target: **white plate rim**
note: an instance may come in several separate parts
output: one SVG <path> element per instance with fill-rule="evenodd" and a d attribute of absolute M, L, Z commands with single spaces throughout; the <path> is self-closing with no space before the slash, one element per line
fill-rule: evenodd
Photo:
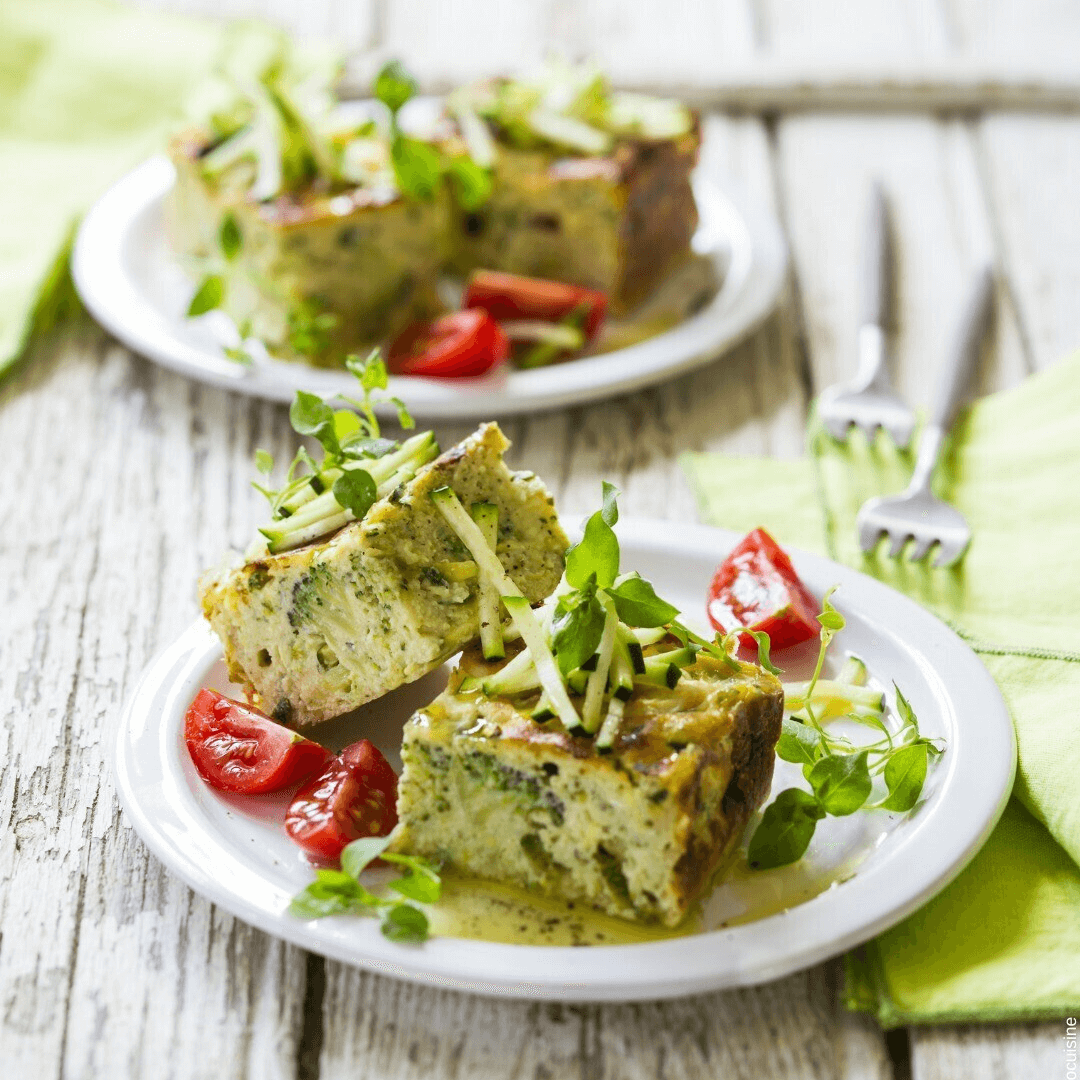
<path fill-rule="evenodd" d="M 583 403 L 636 390 L 712 362 L 755 330 L 774 307 L 787 271 L 787 248 L 777 219 L 729 177 L 696 177 L 695 188 L 703 219 L 726 231 L 732 258 L 719 292 L 704 309 L 668 332 L 632 346 L 565 365 L 462 381 L 392 377 L 390 392 L 404 398 L 417 418 L 452 419 L 507 415 Z M 78 230 L 71 260 L 72 277 L 82 301 L 97 321 L 128 347 L 167 368 L 212 385 L 271 400 L 290 402 L 298 388 L 327 397 L 356 390 L 349 374 L 270 359 L 246 368 L 185 340 L 175 332 L 174 321 L 146 296 L 128 268 L 126 252 L 146 215 L 158 207 L 175 180 L 175 170 L 166 155 L 156 155 L 132 170 L 102 195 L 85 216 Z"/>
<path fill-rule="evenodd" d="M 788 548 L 797 571 L 809 581 L 840 583 L 844 604 L 861 613 L 876 612 L 875 627 L 899 641 L 900 631 L 919 635 L 920 649 L 912 651 L 929 680 L 936 682 L 951 710 L 953 738 L 939 768 L 946 774 L 912 829 L 890 840 L 896 848 L 882 863 L 784 912 L 746 924 L 658 942 L 584 948 L 514 945 L 435 937 L 421 947 L 405 947 L 383 940 L 371 920 L 336 918 L 304 923 L 283 913 L 288 897 L 248 868 L 236 866 L 232 877 L 266 893 L 259 903 L 222 882 L 175 842 L 176 832 L 193 826 L 169 778 L 169 745 L 153 728 L 153 720 L 186 708 L 211 663 L 220 657 L 220 645 L 204 621 L 195 623 L 150 663 L 123 711 L 114 745 L 114 773 L 120 800 L 135 829 L 154 854 L 193 889 L 247 923 L 310 951 L 406 980 L 493 996 L 571 1001 L 626 1001 L 668 998 L 773 980 L 856 946 L 900 921 L 951 882 L 974 857 L 996 824 L 1011 793 L 1017 763 L 1013 725 L 997 685 L 969 646 L 932 614 L 881 582 L 820 556 Z M 623 548 L 699 557 L 704 549 L 722 554 L 738 540 L 737 534 L 707 526 L 682 524 L 674 531 L 669 521 L 626 518 L 618 526 Z M 932 658 L 949 657 L 950 684 L 964 689 L 962 699 L 950 693 Z M 960 715 L 966 716 L 978 738 L 954 738 Z"/>

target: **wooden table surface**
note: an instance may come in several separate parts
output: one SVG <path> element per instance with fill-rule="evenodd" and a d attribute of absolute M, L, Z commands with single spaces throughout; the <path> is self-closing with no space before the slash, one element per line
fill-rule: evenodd
<path fill-rule="evenodd" d="M 799 1078 L 952 1080 L 1063 1076 L 1058 1023 L 915 1028 L 890 1034 L 838 1007 L 838 963 L 829 963 L 767 985 L 656 1004 L 568 1006 L 491 1000 L 395 982 L 307 954 L 236 921 L 185 888 L 148 853 L 119 811 L 107 755 L 121 705 L 146 661 L 195 617 L 195 575 L 249 537 L 263 510 L 248 484 L 254 446 L 290 455 L 293 441 L 285 409 L 188 382 L 136 357 L 86 321 L 47 343 L 0 390 L 0 442 L 7 460 L 0 496 L 0 746 L 0 1075 L 6 1080 L 46 1077 L 381 1078 Z M 1069 111 L 815 111 L 813 92 L 781 76 L 803 63 L 823 72 L 855 56 L 865 72 L 971 60 L 1010 72 L 1073 60 L 1080 31 L 1075 5 L 1004 0 L 833 3 L 564 0 L 522 5 L 493 0 L 285 3 L 201 0 L 188 10 L 266 14 L 302 32 L 331 32 L 369 57 L 402 55 L 429 84 L 531 61 L 551 49 L 598 57 L 622 81 L 694 88 L 703 101 L 726 66 L 772 63 L 772 111 L 709 115 L 703 168 L 722 168 L 776 210 L 791 244 L 791 274 L 779 309 L 746 344 L 692 376 L 605 403 L 507 422 L 513 459 L 545 477 L 570 522 L 595 505 L 602 477 L 621 487 L 625 513 L 691 521 L 696 510 L 675 458 L 691 448 L 797 458 L 811 395 L 853 368 L 854 281 L 863 204 L 871 177 L 883 179 L 899 243 L 899 319 L 893 347 L 900 390 L 920 404 L 971 267 L 989 252 L 999 272 L 995 327 L 978 379 L 983 393 L 1013 384 L 1080 343 L 1080 214 L 1080 117 Z M 458 424 L 437 426 L 444 446 L 470 429 Z M 949 106 L 948 77 L 934 100 Z"/>

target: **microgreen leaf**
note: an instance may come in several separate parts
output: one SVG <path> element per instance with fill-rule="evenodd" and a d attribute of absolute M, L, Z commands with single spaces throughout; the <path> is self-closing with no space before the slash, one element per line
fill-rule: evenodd
<path fill-rule="evenodd" d="M 434 903 L 438 901 L 441 895 L 441 886 L 438 881 L 434 881 L 423 875 L 409 874 L 390 883 L 390 888 L 401 895 L 421 903 Z"/>
<path fill-rule="evenodd" d="M 415 421 L 403 400 L 395 396 L 389 399 L 396 409 L 397 413 L 398 423 L 403 429 L 408 430 L 415 428 Z"/>
<path fill-rule="evenodd" d="M 362 518 L 377 499 L 377 487 L 371 474 L 362 468 L 347 469 L 334 483 L 332 490 L 335 499 L 342 507 L 352 512 L 357 519 Z"/>
<path fill-rule="evenodd" d="M 758 650 L 758 665 L 774 675 L 779 675 L 783 672 L 771 662 L 770 655 L 771 640 L 767 632 L 763 631 L 747 630 L 743 631 L 753 637 L 757 644 Z"/>
<path fill-rule="evenodd" d="M 310 886 L 292 898 L 289 908 L 289 915 L 305 920 L 311 920 L 344 913 L 351 910 L 351 904 L 347 898 L 339 894 L 334 894 L 324 897 L 317 897 L 311 894 Z"/>
<path fill-rule="evenodd" d="M 823 598 L 822 605 L 822 611 L 816 618 L 822 628 L 821 636 L 826 645 L 835 633 L 844 628 L 845 622 L 843 617 L 832 604 L 830 598 L 836 587 L 835 586 L 827 591 Z"/>
<path fill-rule="evenodd" d="M 476 164 L 470 157 L 455 158 L 447 168 L 447 174 L 451 181 L 458 204 L 466 210 L 473 211 L 478 209 L 488 202 L 491 196 L 493 187 L 491 171 Z"/>
<path fill-rule="evenodd" d="M 399 134 L 393 140 L 391 146 L 391 158 L 398 188 L 406 196 L 425 201 L 431 200 L 437 191 L 442 173 L 442 161 L 438 149 L 424 142 Z"/>
<path fill-rule="evenodd" d="M 355 355 L 349 355 L 345 361 L 345 366 L 360 382 L 364 393 L 370 393 L 377 389 L 386 389 L 388 385 L 388 374 L 386 366 L 378 351 L 374 350 L 366 357 L 362 359 Z"/>
<path fill-rule="evenodd" d="M 373 89 L 375 97 L 389 109 L 392 115 L 396 115 L 400 108 L 416 94 L 418 85 L 399 60 L 391 60 L 380 71 L 376 77 Z"/>
<path fill-rule="evenodd" d="M 255 450 L 255 464 L 258 471 L 264 475 L 269 475 L 273 468 L 274 462 L 273 456 L 266 450 L 260 448 Z"/>
<path fill-rule="evenodd" d="M 316 305 L 310 301 L 302 301 L 289 311 L 287 316 L 289 345 L 296 353 L 311 358 L 318 358 L 330 348 L 330 333 L 339 324 L 338 316 L 331 312 L 320 312 Z"/>
<path fill-rule="evenodd" d="M 346 846 L 342 852 L 341 859 L 342 872 L 354 879 L 358 878 L 361 872 L 372 862 L 383 854 L 390 842 L 389 836 L 383 837 L 365 837 L 353 841 Z"/>
<path fill-rule="evenodd" d="M 809 725 L 800 723 L 786 717 L 782 722 L 782 731 L 776 749 L 777 755 L 784 761 L 813 766 L 825 750 L 821 736 L 818 731 Z"/>
<path fill-rule="evenodd" d="M 254 365 L 254 357 L 245 349 L 241 346 L 223 346 L 223 351 L 227 359 L 242 366 L 248 367 Z"/>
<path fill-rule="evenodd" d="M 872 783 L 869 772 L 867 750 L 855 754 L 829 755 L 816 762 L 808 772 L 807 777 L 821 805 L 826 812 L 834 816 L 847 816 L 863 806 L 870 794 Z"/>
<path fill-rule="evenodd" d="M 901 718 L 903 728 L 911 728 L 916 736 L 919 734 L 918 722 L 911 706 L 898 686 L 894 682 L 894 688 L 896 692 L 897 710 Z"/>
<path fill-rule="evenodd" d="M 583 588 L 562 598 L 557 606 L 552 623 L 552 646 L 561 671 L 564 676 L 581 665 L 597 651 L 605 623 L 605 612 L 596 595 L 595 585 L 589 583 Z"/>
<path fill-rule="evenodd" d="M 434 866 L 424 859 L 414 856 L 395 854 L 386 855 L 386 860 L 403 866 L 409 871 L 405 876 L 390 883 L 390 888 L 402 895 L 422 903 L 436 903 L 441 897 L 441 880 Z"/>
<path fill-rule="evenodd" d="M 590 516 L 586 523 L 582 540 L 567 551 L 565 573 L 568 583 L 575 588 L 582 588 L 590 578 L 594 577 L 597 585 L 602 588 L 611 587 L 618 573 L 620 558 L 619 544 L 612 527 L 618 520 L 617 500 L 618 490 L 604 481 L 603 488 L 603 508 Z"/>
<path fill-rule="evenodd" d="M 677 618 L 679 612 L 677 608 L 657 596 L 651 583 L 635 573 L 625 577 L 606 591 L 613 599 L 619 619 L 630 626 L 647 628 L 663 626 Z"/>
<path fill-rule="evenodd" d="M 293 428 L 298 434 L 315 438 L 329 454 L 339 454 L 339 447 L 334 428 L 334 412 L 328 404 L 316 395 L 303 391 L 297 391 L 296 396 L 290 408 L 290 421 Z"/>
<path fill-rule="evenodd" d="M 600 513 L 605 523 L 612 528 L 617 524 L 619 517 L 617 501 L 619 491 L 615 486 L 606 481 L 602 481 L 602 506 Z"/>
<path fill-rule="evenodd" d="M 290 904 L 289 913 L 302 919 L 313 919 L 348 912 L 360 912 L 380 905 L 380 901 L 349 874 L 341 870 L 321 869 L 316 872 L 316 880 L 295 896 Z"/>
<path fill-rule="evenodd" d="M 225 293 L 225 282 L 221 275 L 212 274 L 205 277 L 194 294 L 187 311 L 187 317 L 196 317 L 221 306 Z"/>
<path fill-rule="evenodd" d="M 342 409 L 333 411 L 333 424 L 335 434 L 340 445 L 351 436 L 360 431 L 362 424 L 359 416 L 350 409 Z"/>
<path fill-rule="evenodd" d="M 797 788 L 790 788 L 781 792 L 766 809 L 750 841 L 748 852 L 748 864 L 755 869 L 770 869 L 795 862 L 805 853 L 813 836 L 818 821 L 826 815 L 815 796 Z"/>
<path fill-rule="evenodd" d="M 884 779 L 889 792 L 888 796 L 880 805 L 882 809 L 900 812 L 906 812 L 912 809 L 918 800 L 926 777 L 928 758 L 927 744 L 921 741 L 900 747 L 891 754 L 884 769 Z"/>
<path fill-rule="evenodd" d="M 370 459 L 376 459 L 394 451 L 399 448 L 399 444 L 393 440 L 382 438 L 372 438 L 360 436 L 350 438 L 342 442 L 341 449 L 343 456 L 356 460 L 365 458 Z"/>
<path fill-rule="evenodd" d="M 424 912 L 408 904 L 398 904 L 387 911 L 381 926 L 382 934 L 390 940 L 400 943 L 421 943 L 428 938 L 428 920 Z"/>
<path fill-rule="evenodd" d="M 237 219 L 230 210 L 223 217 L 219 230 L 219 241 L 223 254 L 227 260 L 232 260 L 240 251 L 242 244 L 242 237 Z"/>

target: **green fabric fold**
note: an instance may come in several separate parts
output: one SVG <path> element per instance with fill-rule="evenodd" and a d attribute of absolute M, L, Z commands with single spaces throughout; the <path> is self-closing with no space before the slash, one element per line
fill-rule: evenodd
<path fill-rule="evenodd" d="M 1060 1016 L 1080 1009 L 1080 785 L 1076 781 L 1080 757 L 1080 564 L 1074 556 L 1080 545 L 1080 358 L 1079 354 L 1011 390 L 975 402 L 956 425 L 936 480 L 937 489 L 967 516 L 975 538 L 961 565 L 948 571 L 889 559 L 882 551 L 868 557 L 859 550 L 853 521 L 860 504 L 871 495 L 900 491 L 910 475 L 912 460 L 882 435 L 870 444 L 856 431 L 844 445 L 834 441 L 812 420 L 809 459 L 786 461 L 691 454 L 682 459 L 706 521 L 740 531 L 763 525 L 782 542 L 820 552 L 876 577 L 924 604 L 967 640 L 999 684 L 1016 726 L 1019 758 L 1014 796 L 1004 818 L 979 856 L 952 885 L 913 916 L 847 958 L 847 1005 L 874 1013 L 883 1024 Z"/>
<path fill-rule="evenodd" d="M 251 29 L 92 0 L 0 0 L 0 173 L 4 178 L 7 211 L 0 219 L 0 377 L 21 354 L 32 331 L 49 327 L 66 301 L 66 246 L 74 225 L 96 197 L 128 169 L 162 148 L 165 137 L 183 122 L 189 104 L 221 60 L 223 51 Z"/>

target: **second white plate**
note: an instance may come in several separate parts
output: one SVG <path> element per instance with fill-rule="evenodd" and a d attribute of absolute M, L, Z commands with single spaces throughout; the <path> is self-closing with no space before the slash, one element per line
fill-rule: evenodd
<path fill-rule="evenodd" d="M 115 756 L 119 794 L 132 823 L 156 855 L 196 891 L 255 926 L 310 950 L 392 976 L 486 994 L 569 1000 L 633 1000 L 668 997 L 770 980 L 852 947 L 892 925 L 944 887 L 966 864 L 988 836 L 1008 798 L 1016 766 L 1013 727 L 998 689 L 976 656 L 956 635 L 914 602 L 866 576 L 822 558 L 791 552 L 799 575 L 816 595 L 839 583 L 834 601 L 848 621 L 832 649 L 863 656 L 875 681 L 890 693 L 894 681 L 911 701 L 925 735 L 943 739 L 948 748 L 928 777 L 920 805 L 907 817 L 874 811 L 823 820 L 804 859 L 778 871 L 737 873 L 719 886 L 705 903 L 700 933 L 635 944 L 576 947 L 521 945 L 437 935 L 420 947 L 397 945 L 382 937 L 375 920 L 347 916 L 303 923 L 286 913 L 290 898 L 312 880 L 312 871 L 281 828 L 287 798 L 224 798 L 198 778 L 183 743 L 183 716 L 196 691 L 205 684 L 230 692 L 219 643 L 204 623 L 197 623 L 151 664 L 122 715 Z M 625 569 L 637 569 L 694 622 L 704 623 L 704 592 L 716 566 L 738 537 L 719 529 L 624 519 L 618 525 Z M 348 738 L 371 737 L 396 765 L 403 720 L 438 691 L 438 675 L 401 689 L 353 714 Z M 803 782 L 797 767 L 778 761 L 772 794 Z M 788 667 L 801 659 L 791 649 L 775 658 Z"/>
<path fill-rule="evenodd" d="M 501 370 L 481 379 L 440 380 L 398 376 L 391 379 L 390 393 L 403 398 L 417 419 L 495 417 L 585 402 L 644 387 L 712 361 L 751 332 L 774 307 L 786 269 L 786 248 L 776 219 L 730 183 L 699 179 L 694 186 L 701 218 L 693 249 L 714 262 L 722 286 L 703 308 L 672 329 L 633 346 L 573 362 L 532 370 Z M 355 379 L 345 372 L 319 369 L 264 357 L 248 368 L 226 359 L 221 345 L 231 325 L 220 312 L 192 320 L 184 316 L 194 288 L 168 244 L 163 218 L 163 203 L 175 180 L 174 168 L 165 156 L 151 158 L 115 184 L 88 213 L 79 230 L 72 258 L 72 275 L 82 301 L 101 324 L 132 349 L 173 370 L 208 383 L 271 400 L 290 402 L 299 388 L 326 397 L 355 393 Z"/>

